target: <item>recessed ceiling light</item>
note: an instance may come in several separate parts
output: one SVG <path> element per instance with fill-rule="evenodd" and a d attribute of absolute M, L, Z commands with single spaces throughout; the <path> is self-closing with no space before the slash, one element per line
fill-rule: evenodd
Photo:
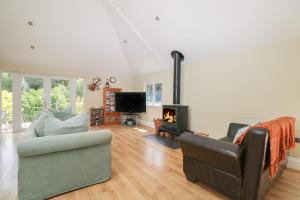
<path fill-rule="evenodd" d="M 31 49 L 35 49 L 35 46 L 31 45 L 30 47 Z"/>
<path fill-rule="evenodd" d="M 29 26 L 33 26 L 33 22 L 31 21 L 29 21 L 27 22 Z"/>
<path fill-rule="evenodd" d="M 160 17 L 158 16 L 156 16 L 155 19 L 156 21 L 160 21 Z"/>

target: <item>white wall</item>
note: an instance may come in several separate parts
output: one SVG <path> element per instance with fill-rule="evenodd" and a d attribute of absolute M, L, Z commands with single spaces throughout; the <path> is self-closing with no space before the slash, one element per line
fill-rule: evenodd
<path fill-rule="evenodd" d="M 182 82 L 181 103 L 189 105 L 189 124 L 191 130 L 204 132 L 208 133 L 211 137 L 218 138 L 225 136 L 230 122 L 238 122 L 251 124 L 257 122 L 272 119 L 284 115 L 290 115 L 298 118 L 297 127 L 297 132 L 299 132 L 300 108 L 300 92 L 299 88 L 300 84 L 300 39 L 296 39 L 290 41 L 245 51 L 243 52 L 212 58 L 204 62 L 192 65 L 182 65 Z M 143 91 L 143 84 L 147 82 L 163 81 L 163 103 L 167 104 L 172 102 L 172 81 L 173 73 L 172 69 L 134 77 L 134 83 L 136 90 Z M 142 120 L 152 123 L 153 118 L 161 117 L 161 108 L 153 107 L 147 107 L 147 113 L 142 116 Z M 293 155 L 300 158 L 300 149 L 298 146 Z"/>

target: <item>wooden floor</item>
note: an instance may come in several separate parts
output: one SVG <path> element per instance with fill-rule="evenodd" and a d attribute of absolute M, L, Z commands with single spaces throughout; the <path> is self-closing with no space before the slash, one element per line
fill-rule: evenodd
<path fill-rule="evenodd" d="M 53 198 L 53 200 L 86 200 L 90 199 L 94 200 L 99 199 L 126 199 L 130 200 L 139 199 L 194 199 L 203 200 L 226 199 L 225 197 L 200 184 L 194 184 L 186 180 L 182 170 L 182 157 L 181 150 L 173 150 L 152 141 L 145 139 L 143 135 L 151 134 L 153 130 L 149 128 L 142 126 L 138 128 L 118 126 L 109 127 L 113 131 L 112 150 L 112 168 L 113 172 L 112 179 L 104 183 L 95 185 L 71 192 Z M 17 200 L 17 160 L 15 144 L 18 139 L 19 134 L 9 134 L 5 133 L 0 136 L 0 200 Z M 265 199 L 270 200 L 282 200 L 286 199 L 293 200 L 300 200 L 300 172 L 287 169 L 282 176 L 268 193 Z"/>

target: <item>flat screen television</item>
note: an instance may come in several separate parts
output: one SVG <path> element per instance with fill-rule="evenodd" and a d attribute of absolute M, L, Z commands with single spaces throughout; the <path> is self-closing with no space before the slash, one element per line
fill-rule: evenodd
<path fill-rule="evenodd" d="M 118 92 L 116 93 L 115 94 L 115 107 L 117 112 L 134 113 L 141 113 L 146 112 L 146 93 L 144 92 Z"/>

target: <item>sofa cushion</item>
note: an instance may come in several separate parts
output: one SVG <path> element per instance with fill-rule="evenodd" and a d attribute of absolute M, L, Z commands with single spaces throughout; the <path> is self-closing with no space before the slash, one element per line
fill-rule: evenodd
<path fill-rule="evenodd" d="M 242 134 L 247 130 L 249 130 L 247 129 L 251 126 L 246 126 L 244 127 L 239 129 L 235 135 L 234 140 L 233 138 L 233 143 L 235 143 Z"/>
<path fill-rule="evenodd" d="M 63 121 L 75 116 L 76 115 L 72 112 L 72 108 L 70 107 L 67 108 L 63 110 L 49 109 L 47 110 L 54 114 L 55 117 Z"/>
<path fill-rule="evenodd" d="M 37 120 L 34 120 L 26 130 L 22 135 L 21 133 L 20 139 L 26 139 L 30 138 L 37 137 L 35 130 L 35 128 Z"/>
<path fill-rule="evenodd" d="M 57 118 L 53 117 L 51 117 L 47 118 L 45 122 L 44 133 L 45 136 L 56 135 L 66 134 L 71 133 L 75 133 L 88 131 L 89 127 L 88 125 L 89 119 L 89 114 L 87 113 L 83 113 L 81 114 L 63 121 Z"/>
<path fill-rule="evenodd" d="M 44 136 L 44 131 L 45 123 L 46 119 L 50 117 L 54 117 L 54 115 L 50 113 L 45 111 L 41 111 L 41 113 L 40 113 L 38 118 L 37 119 L 37 120 L 32 123 L 32 127 L 34 127 L 35 133 L 38 137 L 40 137 Z M 29 130 L 27 131 L 30 131 L 30 127 Z"/>

